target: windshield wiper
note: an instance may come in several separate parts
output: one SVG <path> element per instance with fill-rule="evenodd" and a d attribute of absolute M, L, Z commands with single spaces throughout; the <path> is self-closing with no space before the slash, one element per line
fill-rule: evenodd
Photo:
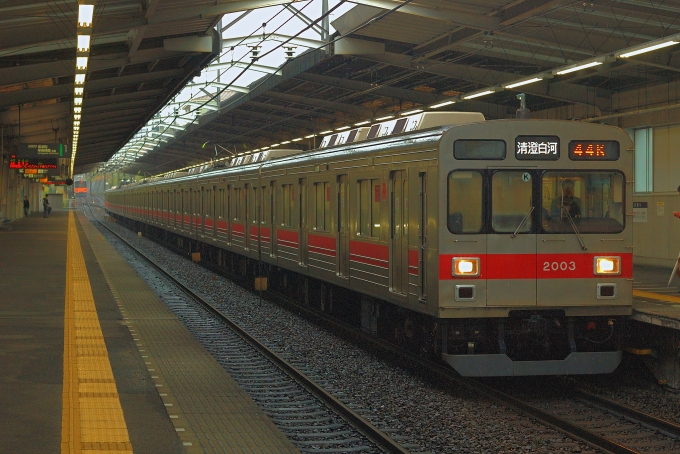
<path fill-rule="evenodd" d="M 582 251 L 583 250 L 587 250 L 587 249 L 581 236 L 572 217 L 569 212 L 569 211 L 566 207 L 562 206 L 561 208 L 566 214 L 573 229 L 581 246 Z"/>
<path fill-rule="evenodd" d="M 526 221 L 533 211 L 535 206 L 531 206 L 530 208 L 521 221 L 519 225 L 515 231 L 511 236 L 511 238 L 515 238 L 522 227 Z"/>

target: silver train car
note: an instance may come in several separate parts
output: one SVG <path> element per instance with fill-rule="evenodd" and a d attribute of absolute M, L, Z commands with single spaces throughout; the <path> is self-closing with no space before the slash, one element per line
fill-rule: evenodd
<path fill-rule="evenodd" d="M 146 228 L 190 252 L 202 252 L 202 258 L 247 277 L 266 276 L 270 287 L 352 320 L 367 331 L 392 340 L 421 353 L 441 358 L 464 376 L 504 376 L 611 373 L 620 363 L 624 318 L 632 312 L 632 143 L 625 131 L 604 125 L 552 120 L 485 120 L 480 113 L 427 113 L 328 136 L 315 151 L 273 150 L 231 159 L 227 167 L 132 184 L 106 191 L 106 210 L 138 228 Z"/>

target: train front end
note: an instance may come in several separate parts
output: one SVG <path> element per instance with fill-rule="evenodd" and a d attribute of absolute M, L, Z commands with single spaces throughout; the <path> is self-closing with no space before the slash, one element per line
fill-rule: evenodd
<path fill-rule="evenodd" d="M 545 120 L 500 120 L 454 127 L 440 141 L 440 191 L 438 227 L 439 319 L 443 321 L 442 358 L 464 376 L 506 376 L 611 373 L 620 362 L 623 319 L 632 312 L 632 142 L 625 132 L 617 128 L 587 123 Z"/>

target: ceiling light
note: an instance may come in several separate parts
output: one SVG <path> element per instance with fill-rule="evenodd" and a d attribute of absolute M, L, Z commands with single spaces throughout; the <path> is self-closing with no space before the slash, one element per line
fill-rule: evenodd
<path fill-rule="evenodd" d="M 333 130 L 325 130 L 327 131 L 323 131 L 318 134 L 328 134 L 333 132 Z"/>
<path fill-rule="evenodd" d="M 281 145 L 278 143 L 275 144 L 273 144 L 271 145 L 272 149 L 273 147 L 277 147 Z"/>
<path fill-rule="evenodd" d="M 80 85 L 84 84 L 85 82 L 85 74 L 76 74 L 75 77 L 75 84 Z"/>
<path fill-rule="evenodd" d="M 563 70 L 557 71 L 554 73 L 557 75 L 562 75 L 578 71 L 584 69 L 603 64 L 604 63 L 600 61 L 597 61 L 593 62 L 583 64 Z"/>
<path fill-rule="evenodd" d="M 94 5 L 87 5 L 81 4 L 79 6 L 78 25 L 81 27 L 91 27 L 92 25 L 93 13 L 94 9 Z"/>
<path fill-rule="evenodd" d="M 380 121 L 387 120 L 395 117 L 393 116 L 395 115 L 389 115 L 387 116 L 381 117 L 376 119 L 376 121 Z"/>
<path fill-rule="evenodd" d="M 303 137 L 307 139 L 312 138 L 316 136 L 316 134 L 310 134 L 312 135 L 305 136 Z"/>
<path fill-rule="evenodd" d="M 87 69 L 88 59 L 88 57 L 77 57 L 76 60 L 76 69 L 84 70 Z"/>
<path fill-rule="evenodd" d="M 280 143 L 282 144 L 282 145 L 291 143 L 291 141 L 284 141 Z"/>
<path fill-rule="evenodd" d="M 368 124 L 370 124 L 370 121 L 366 120 L 368 121 L 364 121 L 357 123 L 355 123 L 354 126 L 360 126 Z"/>
<path fill-rule="evenodd" d="M 89 51 L 90 47 L 90 35 L 77 35 L 77 50 L 80 52 L 84 52 Z"/>
<path fill-rule="evenodd" d="M 81 115 L 79 114 L 74 114 L 74 119 L 77 120 L 81 120 Z"/>
<path fill-rule="evenodd" d="M 536 77 L 537 78 L 533 78 L 518 82 L 507 85 L 504 86 L 504 88 L 510 89 L 525 85 L 543 80 L 542 78 Z"/>
<path fill-rule="evenodd" d="M 74 123 L 73 121 L 74 126 L 78 126 L 80 125 L 80 121 L 78 120 L 74 120 Z"/>
<path fill-rule="evenodd" d="M 83 98 L 81 97 L 75 97 L 74 100 L 74 105 L 78 106 L 82 105 Z"/>
<path fill-rule="evenodd" d="M 291 142 L 295 142 L 303 140 L 303 138 L 296 138 L 291 140 L 293 141 Z"/>
<path fill-rule="evenodd" d="M 84 92 L 84 88 L 82 87 L 76 87 L 74 90 L 74 94 L 78 96 L 82 96 Z"/>
<path fill-rule="evenodd" d="M 678 41 L 669 41 L 661 43 L 654 45 L 649 46 L 636 50 L 627 52 L 619 55 L 619 58 L 626 58 L 648 52 L 667 47 L 673 45 L 678 44 Z"/>
<path fill-rule="evenodd" d="M 350 129 L 350 126 L 345 126 L 341 127 L 334 129 L 337 131 L 341 131 L 345 130 Z"/>
<path fill-rule="evenodd" d="M 485 91 L 477 93 L 463 97 L 465 100 L 471 99 L 483 96 L 490 94 L 492 94 L 495 92 L 492 90 L 488 90 L 486 91 Z"/>
<path fill-rule="evenodd" d="M 412 110 L 400 113 L 401 116 L 405 116 L 420 113 L 424 111 L 421 109 L 415 109 L 413 110 Z"/>
<path fill-rule="evenodd" d="M 82 107 L 74 107 L 74 113 L 81 113 L 82 109 Z"/>
<path fill-rule="evenodd" d="M 442 107 L 453 104 L 455 104 L 455 101 L 445 101 L 443 102 L 429 106 L 429 108 L 434 109 Z"/>

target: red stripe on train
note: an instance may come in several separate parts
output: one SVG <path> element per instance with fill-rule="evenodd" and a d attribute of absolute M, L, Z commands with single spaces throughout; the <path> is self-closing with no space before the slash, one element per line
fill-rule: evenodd
<path fill-rule="evenodd" d="M 594 274 L 594 258 L 600 256 L 616 256 L 621 257 L 622 263 L 621 275 L 611 276 L 617 278 L 632 278 L 632 253 L 619 253 L 600 252 L 596 253 L 544 254 L 442 254 L 439 258 L 439 280 L 452 280 L 452 257 L 476 257 L 480 259 L 480 276 L 473 279 L 563 279 L 604 278 L 605 276 Z"/>

